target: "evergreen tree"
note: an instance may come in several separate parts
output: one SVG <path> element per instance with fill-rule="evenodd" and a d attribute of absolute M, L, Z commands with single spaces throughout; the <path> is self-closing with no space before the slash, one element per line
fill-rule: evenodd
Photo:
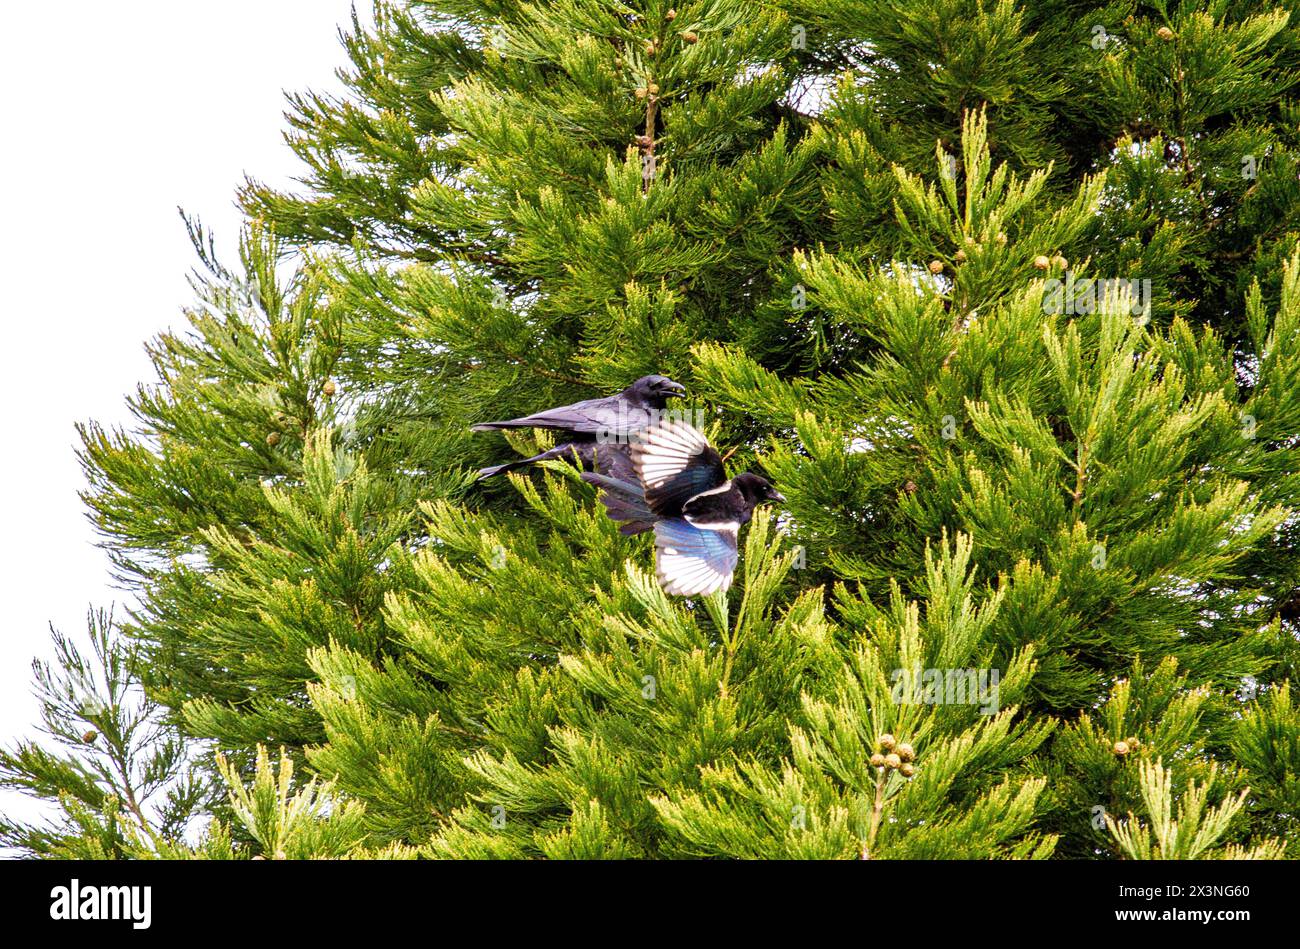
<path fill-rule="evenodd" d="M 348 98 L 294 97 L 291 142 L 310 167 L 301 195 L 247 183 L 240 267 L 224 268 L 195 227 L 203 267 L 188 326 L 151 346 L 159 380 L 132 398 L 136 430 L 83 429 L 88 505 L 140 607 L 123 626 L 121 676 L 136 677 L 169 743 L 149 786 L 182 784 L 174 818 L 121 812 L 134 761 L 152 752 L 122 740 L 101 769 L 25 745 L 0 758 L 0 781 L 64 801 L 70 820 L 56 835 L 6 825 L 4 841 L 41 853 L 189 856 L 1175 858 L 1300 856 L 1300 713 L 1291 696 L 1300 618 L 1300 115 L 1295 104 L 1300 28 L 1283 2 L 1039 3 L 901 0 L 491 3 L 380 3 L 374 29 L 352 28 Z M 651 371 L 685 382 L 711 442 L 775 481 L 789 504 L 749 526 L 729 594 L 677 600 L 656 585 L 646 538 L 624 538 L 567 463 L 475 484 L 475 469 L 550 446 L 546 433 L 470 434 L 469 425 L 612 392 Z M 199 843 L 181 838 L 180 823 L 202 813 L 215 818 Z"/>

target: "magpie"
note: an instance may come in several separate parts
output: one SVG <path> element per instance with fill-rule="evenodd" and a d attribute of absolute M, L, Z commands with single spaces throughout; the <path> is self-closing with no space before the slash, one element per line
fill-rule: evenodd
<path fill-rule="evenodd" d="M 610 518 L 621 522 L 620 532 L 630 535 L 653 529 L 655 536 L 657 578 L 667 593 L 682 596 L 704 595 L 730 588 L 738 560 L 739 528 L 750 521 L 757 504 L 786 500 L 766 478 L 748 471 L 728 480 L 723 460 L 702 434 L 685 422 L 665 419 L 635 436 L 630 455 L 637 481 L 597 472 L 583 473 L 583 479 L 602 488 L 601 499 Z"/>
<path fill-rule="evenodd" d="M 666 408 L 669 399 L 684 395 L 686 387 L 661 375 L 649 375 L 641 378 L 616 395 L 583 401 L 510 420 L 480 423 L 470 427 L 474 432 L 527 428 L 540 428 L 566 433 L 564 440 L 551 449 L 533 456 L 480 470 L 478 480 L 554 458 L 573 458 L 584 469 L 604 472 L 622 478 L 632 475 L 629 442 L 632 436 L 655 422 Z"/>

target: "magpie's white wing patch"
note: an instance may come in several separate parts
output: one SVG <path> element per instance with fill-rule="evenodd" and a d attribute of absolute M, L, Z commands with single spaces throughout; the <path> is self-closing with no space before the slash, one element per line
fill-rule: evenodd
<path fill-rule="evenodd" d="M 681 518 L 659 520 L 655 525 L 656 571 L 659 582 L 668 594 L 683 596 L 707 595 L 730 587 L 738 560 L 736 529 L 707 529 L 695 526 Z"/>
<path fill-rule="evenodd" d="M 660 487 L 687 469 L 696 457 L 709 450 L 711 446 L 700 432 L 687 423 L 673 420 L 666 420 L 641 432 L 633 449 L 633 458 L 640 478 L 647 489 Z"/>
<path fill-rule="evenodd" d="M 690 498 L 723 484 L 727 481 L 721 457 L 700 432 L 685 422 L 665 420 L 639 433 L 632 448 L 632 460 L 637 476 L 644 486 L 647 503 L 658 516 L 671 518 L 680 516 L 683 507 Z"/>

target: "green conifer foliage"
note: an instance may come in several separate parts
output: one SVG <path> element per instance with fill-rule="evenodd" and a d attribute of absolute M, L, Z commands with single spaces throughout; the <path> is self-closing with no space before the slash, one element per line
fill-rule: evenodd
<path fill-rule="evenodd" d="M 151 344 L 158 378 L 132 398 L 132 430 L 83 429 L 89 512 L 137 602 L 118 643 L 170 750 L 115 744 L 116 771 L 26 744 L 0 758 L 0 781 L 64 804 L 55 830 L 4 824 L 0 841 L 43 855 L 592 858 L 1180 858 L 1300 856 L 1300 716 L 1289 684 L 1300 668 L 1300 112 L 1294 102 L 1300 23 L 1276 1 L 1155 4 L 942 0 L 411 2 L 378 4 L 374 27 L 351 26 L 347 97 L 293 96 L 289 139 L 307 165 L 300 194 L 248 182 L 240 197 L 249 219 L 237 268 L 222 267 L 196 228 L 203 263 L 188 326 Z M 468 426 L 612 392 L 654 371 L 688 386 L 687 410 L 735 471 L 762 470 L 789 500 L 745 528 L 735 586 L 726 594 L 682 601 L 658 587 L 647 537 L 624 538 L 571 466 L 560 462 L 476 484 L 476 470 L 553 444 L 546 432 L 471 433 Z M 126 806 L 122 773 L 153 754 L 150 787 L 181 783 L 173 817 Z M 215 817 L 197 838 L 180 824 Z"/>

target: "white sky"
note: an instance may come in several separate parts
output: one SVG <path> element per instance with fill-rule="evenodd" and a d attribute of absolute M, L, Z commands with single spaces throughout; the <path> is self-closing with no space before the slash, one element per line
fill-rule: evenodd
<path fill-rule="evenodd" d="M 83 483 L 74 455 L 75 421 L 128 422 L 123 399 L 140 382 L 154 379 L 142 345 L 159 331 L 182 320 L 179 310 L 192 299 L 184 277 L 196 261 L 176 208 L 180 206 L 215 231 L 222 258 L 231 262 L 240 219 L 232 199 L 245 174 L 286 186 L 302 167 L 283 141 L 284 91 L 341 89 L 333 71 L 347 62 L 336 29 L 348 22 L 352 0 L 128 0 L 6 3 L 0 38 L 0 285 L 0 384 L 10 397 L 0 478 L 5 524 L 0 539 L 0 743 L 31 732 L 37 709 L 30 688 L 30 660 L 48 654 L 48 624 L 84 636 L 86 609 L 121 602 L 77 494 Z M 32 814 L 27 802 L 5 794 L 0 809 L 12 814 Z"/>

